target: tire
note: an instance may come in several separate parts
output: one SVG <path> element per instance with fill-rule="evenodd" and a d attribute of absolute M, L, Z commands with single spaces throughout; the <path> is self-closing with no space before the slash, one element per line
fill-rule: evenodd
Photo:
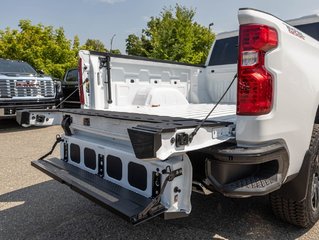
<path fill-rule="evenodd" d="M 319 217 L 319 162 L 318 158 L 319 142 L 319 124 L 315 124 L 313 129 L 311 141 L 309 148 L 309 151 L 313 153 L 313 158 L 312 156 L 311 163 L 310 176 L 308 176 L 308 184 L 306 196 L 304 200 L 298 202 L 291 199 L 285 198 L 280 196 L 275 193 L 270 194 L 270 201 L 272 209 L 275 215 L 283 220 L 300 227 L 307 228 L 311 227 L 318 221 Z"/>

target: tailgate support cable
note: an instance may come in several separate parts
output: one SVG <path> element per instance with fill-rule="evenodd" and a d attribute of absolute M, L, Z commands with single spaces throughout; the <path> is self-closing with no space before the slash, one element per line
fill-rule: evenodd
<path fill-rule="evenodd" d="M 48 156 L 52 154 L 56 147 L 58 143 L 60 143 L 62 140 L 61 136 L 59 134 L 57 135 L 56 136 L 56 140 L 51 149 L 48 153 L 39 158 L 38 160 L 42 160 Z"/>
<path fill-rule="evenodd" d="M 172 171 L 169 165 L 168 167 L 167 165 L 166 169 L 162 170 L 162 174 L 168 174 L 164 181 L 159 194 L 150 202 L 148 206 L 146 206 L 144 210 L 140 213 L 137 216 L 137 221 L 140 220 L 144 219 L 148 214 L 152 215 L 157 211 L 163 208 L 163 206 L 159 204 L 164 191 L 167 185 L 167 183 L 173 180 L 174 180 L 174 178 L 179 176 L 182 175 L 182 169 L 180 168 Z"/>
<path fill-rule="evenodd" d="M 223 94 L 215 105 L 207 115 L 194 130 L 189 136 L 189 142 L 193 142 L 192 141 L 194 137 L 197 133 L 198 131 L 203 125 L 207 120 L 208 118 L 217 107 L 220 103 L 233 84 L 235 80 L 237 77 L 237 73 L 236 73 L 233 78 L 231 82 L 224 93 Z"/>

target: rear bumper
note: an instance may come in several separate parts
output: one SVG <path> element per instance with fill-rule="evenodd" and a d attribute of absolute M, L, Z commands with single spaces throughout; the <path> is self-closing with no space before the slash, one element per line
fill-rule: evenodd
<path fill-rule="evenodd" d="M 234 146 L 223 149 L 215 150 L 212 155 L 212 158 L 207 159 L 206 164 L 206 171 L 208 180 L 214 189 L 229 197 L 245 197 L 265 195 L 278 189 L 281 187 L 286 176 L 289 165 L 289 160 L 288 153 L 285 147 L 282 143 L 273 143 L 268 145 L 254 148 L 242 148 Z"/>
<path fill-rule="evenodd" d="M 10 116 L 10 115 L 14 116 L 17 110 L 28 109 L 40 109 L 51 108 L 57 104 L 59 100 L 55 99 L 39 99 L 35 100 L 19 100 L 1 101 L 0 99 L 0 117 L 3 116 Z"/>

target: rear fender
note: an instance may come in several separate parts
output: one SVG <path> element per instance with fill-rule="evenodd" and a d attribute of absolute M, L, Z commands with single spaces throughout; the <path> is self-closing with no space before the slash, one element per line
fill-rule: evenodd
<path fill-rule="evenodd" d="M 284 198 L 290 199 L 298 202 L 304 200 L 306 196 L 308 187 L 308 180 L 310 176 L 311 164 L 312 160 L 316 156 L 313 154 L 308 150 L 305 155 L 303 163 L 301 168 L 298 174 L 296 175 L 292 175 L 291 179 L 289 182 L 289 177 L 287 183 L 283 185 L 280 189 L 275 192 L 274 193 Z"/>

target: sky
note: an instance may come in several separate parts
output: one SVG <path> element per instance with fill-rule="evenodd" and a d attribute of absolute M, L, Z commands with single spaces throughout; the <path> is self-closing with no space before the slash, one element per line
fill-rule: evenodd
<path fill-rule="evenodd" d="M 268 12 L 282 19 L 287 20 L 313 14 L 319 13 L 319 0 L 229 0 L 155 0 L 50 0 L 1 0 L 0 19 L 0 30 L 7 28 L 18 29 L 19 20 L 24 19 L 30 19 L 34 25 L 39 23 L 56 27 L 63 27 L 68 38 L 72 40 L 76 34 L 79 36 L 81 44 L 85 43 L 86 39 L 99 39 L 104 43 L 107 49 L 110 49 L 111 39 L 114 35 L 113 44 L 113 49 L 120 49 L 122 53 L 125 53 L 125 40 L 129 34 L 141 35 L 141 31 L 146 25 L 151 16 L 159 16 L 161 10 L 165 7 L 173 6 L 177 3 L 196 10 L 195 21 L 202 25 L 207 26 L 211 23 L 214 23 L 212 29 L 215 33 L 226 31 L 234 30 L 238 28 L 237 12 L 240 7 L 249 7 L 254 8 Z"/>

